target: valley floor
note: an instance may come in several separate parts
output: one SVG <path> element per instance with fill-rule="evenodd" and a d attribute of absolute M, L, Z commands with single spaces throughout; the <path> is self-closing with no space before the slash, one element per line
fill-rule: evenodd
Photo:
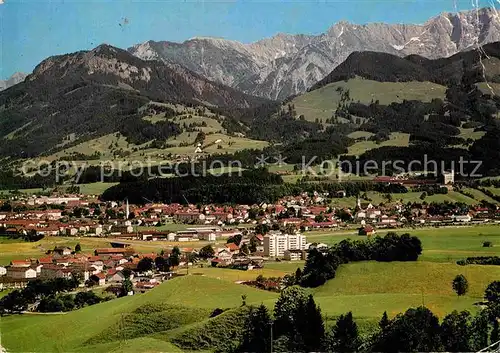
<path fill-rule="evenodd" d="M 211 325 L 218 324 L 223 332 L 231 317 L 241 305 L 241 296 L 246 295 L 247 304 L 264 304 L 272 309 L 279 294 L 255 289 L 234 282 L 253 279 L 260 274 L 267 277 L 282 276 L 303 266 L 303 262 L 282 262 L 267 262 L 264 269 L 255 271 L 244 271 L 206 267 L 190 268 L 188 275 L 165 282 L 159 287 L 147 293 L 118 299 L 88 307 L 62 315 L 17 315 L 1 318 L 2 345 L 10 352 L 39 351 L 43 352 L 74 351 L 82 352 L 145 351 L 158 352 L 163 351 L 176 352 L 193 350 L 193 342 L 204 342 L 195 349 L 212 351 L 221 339 Z M 500 225 L 490 225 L 454 228 L 430 228 L 398 230 L 399 233 L 407 232 L 420 238 L 423 244 L 424 252 L 417 262 L 358 262 L 341 266 L 335 278 L 319 288 L 308 289 L 314 296 L 328 322 L 345 312 L 352 311 L 363 333 L 374 329 L 384 310 L 392 317 L 410 307 L 425 305 L 440 317 L 454 310 L 476 311 L 487 284 L 500 277 L 500 267 L 475 265 L 458 266 L 456 260 L 469 256 L 494 255 L 500 256 Z M 354 231 L 332 232 L 307 232 L 308 241 L 334 244 L 346 238 L 356 238 Z M 464 297 L 457 297 L 450 285 L 456 274 L 462 274 L 469 280 L 469 291 Z M 209 319 L 209 315 L 216 308 L 231 309 L 215 318 Z M 0 253 L 13 248 L 12 243 L 0 244 Z M 146 314 L 136 314 L 137 310 L 153 305 Z M 482 243 L 488 239 L 495 246 L 483 249 Z M 24 250 L 33 251 L 42 244 L 30 244 Z M 82 246 L 93 247 L 94 243 L 86 244 L 84 239 L 80 239 Z M 173 320 L 171 315 L 183 316 L 184 320 Z M 69 238 L 61 238 L 60 242 L 68 242 Z M 160 244 L 150 244 L 159 250 Z M 147 322 L 160 323 L 152 326 Z M 206 338 L 209 333 L 212 338 Z"/>

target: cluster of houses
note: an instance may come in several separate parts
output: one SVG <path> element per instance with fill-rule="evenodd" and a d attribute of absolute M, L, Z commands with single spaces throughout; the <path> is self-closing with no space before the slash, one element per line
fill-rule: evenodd
<path fill-rule="evenodd" d="M 107 285 L 119 284 L 127 278 L 131 279 L 135 290 L 140 291 L 155 287 L 165 279 L 165 275 L 155 276 L 144 276 L 137 272 L 137 265 L 143 257 L 157 258 L 158 254 L 137 254 L 131 247 L 115 248 L 107 248 L 95 249 L 94 254 L 77 253 L 68 247 L 56 247 L 43 257 L 20 260 L 12 260 L 8 266 L 0 266 L 0 289 L 9 288 L 24 288 L 30 280 L 39 279 L 44 280 L 58 278 L 64 278 L 69 279 L 75 276 L 79 279 L 82 285 L 89 284 L 102 286 Z M 167 252 L 163 256 L 169 256 Z"/>
<path fill-rule="evenodd" d="M 233 236 L 230 231 L 213 233 L 220 226 L 229 225 L 234 227 L 240 225 L 275 224 L 281 227 L 294 226 L 306 230 L 370 224 L 376 227 L 396 227 L 405 224 L 425 224 L 483 222 L 500 220 L 500 209 L 491 209 L 484 207 L 470 207 L 466 210 L 455 209 L 438 212 L 425 203 L 417 204 L 406 204 L 395 202 L 385 205 L 376 205 L 358 200 L 349 207 L 334 207 L 328 204 L 328 197 L 345 197 L 346 191 L 340 191 L 333 195 L 316 193 L 285 197 L 274 203 L 266 204 L 223 206 L 210 204 L 206 205 L 191 205 L 152 203 L 141 205 L 130 205 L 126 202 L 103 202 L 96 198 L 79 195 L 72 195 L 48 197 L 29 197 L 10 200 L 0 200 L 0 206 L 8 202 L 13 210 L 0 212 L 0 226 L 8 232 L 24 232 L 35 231 L 40 234 L 73 236 L 77 235 L 98 236 L 118 236 L 137 233 L 136 229 L 152 228 L 167 223 L 175 223 L 193 225 L 192 229 L 174 234 L 150 231 L 139 235 L 144 240 L 155 240 L 183 241 L 195 239 L 214 241 L 214 236 L 223 238 Z M 345 217 L 338 217 L 341 212 Z"/>
<path fill-rule="evenodd" d="M 375 205 L 359 198 L 349 207 L 333 207 L 328 201 L 330 197 L 346 197 L 346 191 L 340 191 L 332 195 L 317 193 L 285 197 L 274 203 L 226 206 L 212 205 L 191 205 L 152 203 L 141 205 L 130 205 L 126 202 L 104 202 L 95 197 L 82 195 L 13 197 L 9 200 L 0 200 L 0 228 L 3 235 L 17 236 L 32 233 L 48 236 L 89 236 L 113 238 L 117 243 L 129 240 L 190 242 L 194 241 L 221 242 L 239 236 L 243 238 L 243 243 L 255 236 L 261 250 L 259 255 L 266 257 L 304 258 L 305 242 L 298 233 L 313 230 L 344 228 L 359 229 L 359 235 L 372 235 L 379 229 L 413 225 L 432 226 L 500 222 L 500 210 L 483 207 L 437 207 L 423 203 L 404 204 L 399 202 L 392 202 L 385 205 Z M 159 226 L 167 224 L 184 224 L 178 232 L 166 231 Z M 223 248 L 231 254 L 220 254 L 219 261 L 224 262 L 235 253 Z M 269 238 L 262 236 L 270 230 L 281 231 L 286 235 L 268 234 Z M 263 232 L 259 227 L 266 226 L 267 230 Z M 291 244 L 284 248 L 282 244 Z"/>

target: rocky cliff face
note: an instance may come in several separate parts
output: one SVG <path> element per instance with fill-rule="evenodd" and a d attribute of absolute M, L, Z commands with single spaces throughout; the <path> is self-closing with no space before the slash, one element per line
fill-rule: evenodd
<path fill-rule="evenodd" d="M 178 63 L 199 74 L 250 94 L 275 99 L 283 99 L 290 95 L 301 93 L 323 78 L 355 51 L 377 51 L 402 56 L 417 54 L 431 59 L 450 56 L 458 52 L 470 49 L 480 45 L 500 40 L 500 18 L 494 9 L 486 8 L 457 13 L 445 13 L 433 18 L 421 25 L 371 23 L 364 25 L 358 25 L 346 22 L 339 22 L 324 33 L 316 36 L 279 34 L 273 37 L 249 44 L 214 38 L 193 38 L 183 43 L 161 42 L 149 41 L 129 48 L 130 52 L 140 58 L 147 60 L 159 60 L 169 63 Z"/>
<path fill-rule="evenodd" d="M 4 90 L 21 82 L 25 79 L 27 75 L 23 73 L 17 72 L 16 71 L 9 79 L 5 80 L 0 80 L 0 91 Z"/>

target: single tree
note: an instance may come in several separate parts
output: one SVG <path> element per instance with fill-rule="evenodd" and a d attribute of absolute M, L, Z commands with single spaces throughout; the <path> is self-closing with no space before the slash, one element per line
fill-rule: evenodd
<path fill-rule="evenodd" d="M 497 318 L 495 318 L 493 322 L 493 327 L 490 336 L 490 342 L 493 343 L 500 341 L 500 327 L 499 322 Z"/>
<path fill-rule="evenodd" d="M 489 302 L 494 303 L 500 302 L 500 281 L 495 281 L 490 283 L 487 287 L 485 291 L 485 297 Z"/>
<path fill-rule="evenodd" d="M 296 316 L 296 331 L 298 335 L 293 339 L 297 340 L 295 347 L 302 351 L 320 351 L 324 340 L 325 330 L 320 308 L 316 304 L 311 294 L 309 296 L 306 302 L 301 302 L 298 308 Z"/>
<path fill-rule="evenodd" d="M 124 277 L 130 279 L 131 274 L 132 276 L 132 272 L 129 268 L 125 268 L 122 271 L 122 275 L 123 273 Z"/>
<path fill-rule="evenodd" d="M 295 273 L 295 279 L 296 283 L 294 284 L 299 284 L 301 280 L 302 276 L 302 270 L 299 268 L 298 267 Z"/>
<path fill-rule="evenodd" d="M 170 270 L 169 261 L 163 257 L 161 256 L 157 256 L 154 261 L 156 269 L 159 271 L 163 272 L 167 272 Z"/>
<path fill-rule="evenodd" d="M 175 267 L 179 265 L 180 261 L 180 251 L 178 247 L 176 245 L 172 250 L 172 251 L 169 257 L 169 262 L 171 266 Z"/>
<path fill-rule="evenodd" d="M 301 302 L 305 302 L 307 298 L 303 289 L 298 286 L 293 286 L 285 289 L 281 292 L 280 296 L 276 302 L 274 307 L 275 327 L 275 333 L 276 337 L 283 335 L 288 336 L 292 336 L 294 333 L 296 325 L 296 314 Z"/>
<path fill-rule="evenodd" d="M 228 238 L 227 243 L 233 243 L 239 246 L 242 239 L 242 234 L 235 234 L 237 235 Z"/>
<path fill-rule="evenodd" d="M 77 243 L 75 247 L 75 253 L 77 253 L 81 252 L 81 247 L 80 243 Z"/>
<path fill-rule="evenodd" d="M 381 330 L 384 330 L 390 323 L 388 316 L 386 311 L 385 310 L 380 321 L 379 322 L 379 326 Z"/>
<path fill-rule="evenodd" d="M 240 253 L 247 255 L 250 253 L 247 243 L 245 243 L 241 245 L 240 249 Z"/>
<path fill-rule="evenodd" d="M 133 286 L 132 283 L 129 278 L 127 278 L 122 282 L 121 295 L 124 296 L 125 296 L 133 290 Z"/>
<path fill-rule="evenodd" d="M 199 257 L 203 259 L 206 259 L 213 258 L 215 254 L 213 247 L 209 244 L 200 249 L 199 253 Z"/>
<path fill-rule="evenodd" d="M 360 340 L 357 325 L 353 319 L 352 312 L 348 312 L 347 314 L 340 316 L 337 320 L 335 325 L 332 329 L 331 335 L 329 341 L 330 341 L 328 349 L 330 351 L 345 353 L 350 352 L 356 352 L 360 344 Z"/>
<path fill-rule="evenodd" d="M 461 274 L 456 276 L 452 283 L 452 287 L 455 292 L 456 292 L 458 296 L 462 296 L 466 294 L 468 290 L 468 282 L 466 278 Z"/>
<path fill-rule="evenodd" d="M 250 239 L 250 240 L 248 248 L 251 254 L 257 251 L 257 247 L 258 243 L 256 238 L 255 236 Z"/>
<path fill-rule="evenodd" d="M 137 266 L 137 270 L 140 272 L 144 272 L 152 270 L 154 265 L 154 261 L 150 258 L 149 257 L 145 257 L 138 262 Z"/>

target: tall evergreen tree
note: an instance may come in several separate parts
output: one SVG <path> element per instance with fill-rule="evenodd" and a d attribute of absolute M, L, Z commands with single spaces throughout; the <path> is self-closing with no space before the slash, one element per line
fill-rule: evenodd
<path fill-rule="evenodd" d="M 493 343 L 500 341 L 500 327 L 499 322 L 497 318 L 495 318 L 493 322 L 493 328 L 490 337 L 490 342 Z"/>
<path fill-rule="evenodd" d="M 337 320 L 335 325 L 332 329 L 331 335 L 329 340 L 329 344 L 328 351 L 333 351 L 342 353 L 355 352 L 357 351 L 360 344 L 360 340 L 357 325 L 353 319 L 352 312 L 348 312 L 347 314 L 340 316 Z"/>
<path fill-rule="evenodd" d="M 271 348 L 271 329 L 272 321 L 269 313 L 267 307 L 262 304 L 258 308 L 251 307 L 245 326 L 244 338 L 239 350 L 243 352 L 268 352 Z"/>
<path fill-rule="evenodd" d="M 301 280 L 302 276 L 302 270 L 299 268 L 298 267 L 295 273 L 295 276 L 296 284 L 299 284 Z"/>
<path fill-rule="evenodd" d="M 483 311 L 477 314 L 472 321 L 471 326 L 471 350 L 477 351 L 482 349 L 488 346 L 488 337 L 489 331 L 488 318 L 486 313 Z"/>
<path fill-rule="evenodd" d="M 295 326 L 296 333 L 294 336 L 298 342 L 296 342 L 296 347 L 300 350 L 309 352 L 314 351 L 320 351 L 324 340 L 325 330 L 320 308 L 316 304 L 312 295 L 309 295 L 306 302 L 303 302 L 299 305 L 296 316 L 296 328 Z"/>
<path fill-rule="evenodd" d="M 386 311 L 385 310 L 380 321 L 379 322 L 379 326 L 381 330 L 384 330 L 390 323 L 388 316 Z"/>

